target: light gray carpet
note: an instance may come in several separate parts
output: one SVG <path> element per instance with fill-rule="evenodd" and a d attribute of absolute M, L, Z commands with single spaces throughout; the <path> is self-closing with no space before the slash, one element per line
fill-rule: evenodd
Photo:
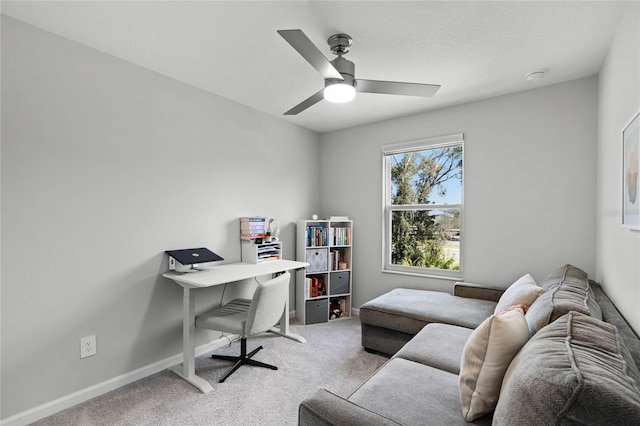
<path fill-rule="evenodd" d="M 207 356 L 212 353 L 238 355 L 239 342 L 196 358 L 196 373 L 213 384 L 214 391 L 205 395 L 168 370 L 153 375 L 38 421 L 34 425 L 227 425 L 297 425 L 298 404 L 322 386 L 342 396 L 347 396 L 388 359 L 380 355 L 366 353 L 360 345 L 360 323 L 357 317 L 327 323 L 308 325 L 292 325 L 290 330 L 308 339 L 305 345 L 273 334 L 265 334 L 248 340 L 248 351 L 260 345 L 265 346 L 254 359 L 279 366 L 277 371 L 244 365 L 223 384 L 216 383 L 233 363 L 228 361 L 214 360 Z"/>

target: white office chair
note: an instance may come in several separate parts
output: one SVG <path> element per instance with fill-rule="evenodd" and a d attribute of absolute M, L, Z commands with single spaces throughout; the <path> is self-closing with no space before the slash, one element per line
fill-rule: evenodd
<path fill-rule="evenodd" d="M 196 317 L 195 327 L 237 334 L 241 335 L 241 356 L 234 356 L 212 355 L 213 358 L 235 361 L 235 365 L 228 371 L 220 381 L 222 383 L 241 366 L 247 364 L 277 370 L 277 367 L 251 359 L 263 347 L 261 346 L 247 354 L 246 341 L 247 337 L 265 332 L 275 325 L 283 315 L 285 304 L 289 296 L 290 273 L 287 272 L 258 286 L 251 300 L 247 299 L 236 299 Z"/>

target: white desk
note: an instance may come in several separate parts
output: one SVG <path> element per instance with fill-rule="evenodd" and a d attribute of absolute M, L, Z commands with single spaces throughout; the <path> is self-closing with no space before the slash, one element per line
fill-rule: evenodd
<path fill-rule="evenodd" d="M 213 390 L 211 384 L 195 374 L 195 295 L 191 290 L 219 285 L 272 274 L 307 267 L 309 263 L 287 260 L 280 260 L 258 264 L 241 263 L 225 264 L 208 267 L 206 271 L 183 273 L 168 272 L 163 274 L 163 277 L 170 279 L 183 287 L 183 365 L 174 366 L 171 370 L 206 394 Z M 279 324 L 279 328 L 274 327 L 270 331 L 303 343 L 307 341 L 304 338 L 289 331 L 289 303 L 287 299 L 282 317 Z"/>

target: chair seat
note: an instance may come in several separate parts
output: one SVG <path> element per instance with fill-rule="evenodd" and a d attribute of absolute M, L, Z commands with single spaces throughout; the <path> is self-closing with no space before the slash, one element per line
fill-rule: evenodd
<path fill-rule="evenodd" d="M 231 333 L 243 335 L 246 322 L 251 303 L 250 299 L 235 299 L 221 307 L 217 307 L 196 317 L 195 326 L 201 328 L 220 331 L 225 331 Z"/>

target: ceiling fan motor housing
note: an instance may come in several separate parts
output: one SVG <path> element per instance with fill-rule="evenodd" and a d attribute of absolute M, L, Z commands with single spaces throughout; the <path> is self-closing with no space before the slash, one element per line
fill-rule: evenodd
<path fill-rule="evenodd" d="M 334 67 L 342 76 L 344 80 L 343 81 L 335 79 L 325 79 L 325 87 L 332 84 L 339 83 L 348 84 L 354 86 L 355 64 L 339 55 L 338 57 L 330 62 Z"/>

